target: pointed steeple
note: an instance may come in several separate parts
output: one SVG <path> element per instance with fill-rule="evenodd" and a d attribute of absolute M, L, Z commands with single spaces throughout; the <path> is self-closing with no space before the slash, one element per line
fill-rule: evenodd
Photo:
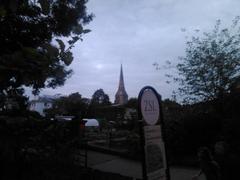
<path fill-rule="evenodd" d="M 121 65 L 120 74 L 119 87 L 118 89 L 123 89 L 125 92 L 124 81 L 123 76 L 122 63 Z"/>
<path fill-rule="evenodd" d="M 119 104 L 121 105 L 126 104 L 128 100 L 128 96 L 125 89 L 124 83 L 123 72 L 122 65 L 121 63 L 120 76 L 118 90 L 115 96 L 115 104 Z"/>

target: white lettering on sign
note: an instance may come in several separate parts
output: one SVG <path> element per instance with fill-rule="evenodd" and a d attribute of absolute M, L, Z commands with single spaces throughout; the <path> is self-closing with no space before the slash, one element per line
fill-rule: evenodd
<path fill-rule="evenodd" d="M 154 92 L 150 89 L 148 89 L 143 92 L 143 93 L 141 101 L 141 109 L 143 117 L 145 121 L 148 125 L 154 125 L 158 122 L 159 116 L 159 104 L 158 99 Z"/>

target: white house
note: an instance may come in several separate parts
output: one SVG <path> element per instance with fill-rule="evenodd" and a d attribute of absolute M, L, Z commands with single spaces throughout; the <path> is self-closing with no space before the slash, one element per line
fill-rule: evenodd
<path fill-rule="evenodd" d="M 38 112 L 40 115 L 45 116 L 44 110 L 47 109 L 52 108 L 53 102 L 56 99 L 60 97 L 60 96 L 58 93 L 57 95 L 51 96 L 46 96 L 48 95 L 42 96 L 41 95 L 38 99 L 30 101 L 30 103 L 29 110 Z"/>

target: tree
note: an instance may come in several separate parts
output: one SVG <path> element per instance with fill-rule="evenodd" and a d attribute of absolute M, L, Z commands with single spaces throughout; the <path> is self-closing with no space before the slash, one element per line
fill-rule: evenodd
<path fill-rule="evenodd" d="M 103 90 L 104 89 L 99 89 L 97 90 L 96 90 L 92 96 L 92 97 L 87 114 L 87 117 L 90 118 L 94 118 L 98 117 L 105 118 L 105 112 L 104 108 L 112 103 L 110 102 L 109 97 Z M 100 113 L 101 115 L 101 116 L 99 115 Z"/>
<path fill-rule="evenodd" d="M 137 109 L 138 107 L 138 99 L 136 98 L 130 98 L 125 106 L 129 108 Z"/>
<path fill-rule="evenodd" d="M 205 33 L 201 36 L 193 36 L 190 41 L 186 42 L 186 55 L 180 58 L 181 62 L 177 65 L 177 69 L 179 73 L 179 78 L 176 78 L 177 81 L 181 83 L 180 92 L 190 97 L 190 100 L 199 101 L 204 101 L 224 98 L 226 94 L 230 93 L 232 85 L 236 82 L 240 75 L 240 38 L 239 17 L 237 17 L 230 28 L 221 28 L 221 24 L 220 20 L 218 20 L 212 32 Z"/>
<path fill-rule="evenodd" d="M 27 113 L 28 102 L 28 98 L 24 96 L 23 95 L 24 92 L 23 89 L 18 89 L 14 90 L 9 90 L 8 94 L 7 96 L 3 94 L 0 93 L 0 102 L 1 100 L 0 107 L 0 113 L 16 116 L 17 115 L 26 115 Z"/>
<path fill-rule="evenodd" d="M 87 98 L 82 98 L 82 96 L 77 92 L 75 93 L 73 93 L 66 97 L 61 97 L 58 99 L 56 99 L 54 103 L 52 108 L 47 110 L 46 111 L 48 117 L 53 117 L 56 115 L 71 115 L 81 119 L 85 116 L 89 105 L 86 99 Z"/>
<path fill-rule="evenodd" d="M 110 97 L 106 94 L 105 93 L 103 90 L 104 89 L 99 89 L 97 90 L 96 90 L 92 96 L 91 105 L 94 106 L 110 105 L 111 104 L 109 98 Z"/>
<path fill-rule="evenodd" d="M 90 30 L 82 28 L 92 20 L 93 16 L 92 14 L 87 14 L 86 7 L 87 0 L 21 0 L 17 1 L 13 0 L 2 0 L 0 3 L 0 42 L 1 46 L 0 59 L 0 95 L 8 94 L 11 89 L 18 89 L 23 86 L 32 87 L 35 94 L 39 92 L 39 90 L 45 87 L 50 87 L 54 88 L 63 85 L 66 79 L 71 75 L 72 71 L 67 68 L 71 63 L 73 59 L 71 49 L 78 40 L 82 40 L 82 36 L 90 31 Z M 65 38 L 67 42 L 62 41 L 61 39 Z"/>

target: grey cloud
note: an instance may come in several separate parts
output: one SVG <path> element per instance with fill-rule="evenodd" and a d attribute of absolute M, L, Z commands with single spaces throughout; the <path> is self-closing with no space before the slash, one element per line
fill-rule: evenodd
<path fill-rule="evenodd" d="M 88 10 L 96 15 L 94 19 L 88 26 L 92 31 L 83 38 L 84 42 L 79 42 L 73 50 L 75 60 L 71 66 L 74 71 L 73 76 L 67 81 L 65 85 L 54 90 L 46 89 L 41 93 L 50 94 L 60 93 L 67 94 L 78 91 L 84 96 L 90 97 L 96 89 L 101 88 L 110 95 L 112 102 L 117 89 L 120 66 L 121 62 L 123 64 L 126 89 L 130 97 L 136 97 L 140 89 L 146 85 L 152 85 L 166 98 L 171 96 L 171 91 L 177 88 L 177 84 L 165 84 L 166 77 L 163 75 L 169 71 L 165 68 L 157 72 L 152 65 L 156 60 L 160 65 L 164 65 L 165 61 L 169 60 L 176 63 L 179 56 L 184 55 L 185 41 L 185 35 L 191 36 L 196 28 L 205 31 L 211 30 L 217 19 L 222 19 L 224 24 L 229 24 L 233 18 L 239 14 L 240 1 L 236 0 L 159 0 L 90 0 L 88 4 Z M 183 34 L 179 29 L 186 28 L 187 32 Z"/>

